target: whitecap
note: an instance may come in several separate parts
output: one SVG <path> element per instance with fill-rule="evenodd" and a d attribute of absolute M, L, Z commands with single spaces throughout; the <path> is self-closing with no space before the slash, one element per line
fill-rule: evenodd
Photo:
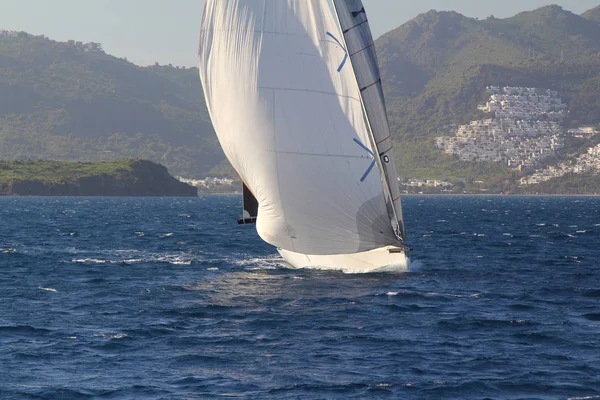
<path fill-rule="evenodd" d="M 587 400 L 600 399 L 600 396 L 587 396 L 583 397 L 569 397 L 568 400 Z"/>
<path fill-rule="evenodd" d="M 127 335 L 129 334 L 123 333 L 110 334 L 104 333 L 93 334 L 94 337 L 101 337 L 108 340 L 111 340 L 116 339 L 114 340 L 122 339 L 129 336 Z"/>
<path fill-rule="evenodd" d="M 422 262 L 418 260 L 414 260 L 410 258 L 408 258 L 408 266 L 407 270 L 410 272 L 417 272 L 421 270 L 424 266 Z"/>
<path fill-rule="evenodd" d="M 163 238 L 170 237 L 174 235 L 174 233 L 166 233 L 168 234 L 164 234 L 159 237 Z"/>
<path fill-rule="evenodd" d="M 279 268 L 285 266 L 283 258 L 277 255 L 271 255 L 273 256 L 260 257 L 256 257 L 245 259 L 233 260 L 232 263 L 241 267 L 243 267 L 249 270 L 271 270 Z"/>
<path fill-rule="evenodd" d="M 84 258 L 80 259 L 72 259 L 71 262 L 78 263 L 96 263 L 103 264 L 109 262 L 106 260 L 97 259 L 91 258 Z"/>
<path fill-rule="evenodd" d="M 45 291 L 54 292 L 58 292 L 58 290 L 50 287 L 40 287 L 38 288 Z"/>

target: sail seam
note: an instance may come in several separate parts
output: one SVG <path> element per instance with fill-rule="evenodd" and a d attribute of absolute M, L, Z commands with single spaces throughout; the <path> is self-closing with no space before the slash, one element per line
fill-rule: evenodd
<path fill-rule="evenodd" d="M 362 49 L 357 51 L 354 53 L 350 54 L 351 57 L 355 56 L 355 55 L 360 53 L 372 47 L 374 47 L 374 42 L 372 42 L 372 44 L 363 48 Z"/>
<path fill-rule="evenodd" d="M 385 138 L 378 142 L 377 143 L 378 145 L 391 138 L 391 135 L 389 135 L 389 136 Z"/>
<path fill-rule="evenodd" d="M 368 23 L 368 20 L 366 20 L 354 26 L 343 31 L 344 35 L 345 34 L 354 29 L 357 27 L 358 27 L 364 24 Z"/>
<path fill-rule="evenodd" d="M 300 89 L 288 88 L 278 87 L 258 86 L 259 89 L 274 90 L 288 91 L 305 92 L 315 93 L 328 95 L 333 96 L 350 99 L 355 101 L 360 102 L 360 100 L 352 96 L 329 92 L 316 90 L 306 89 Z"/>
<path fill-rule="evenodd" d="M 360 89 L 361 93 L 362 92 L 373 86 L 379 84 L 377 83 L 381 83 L 381 79 L 380 79 L 376 81 L 371 84 L 368 85 Z"/>
<path fill-rule="evenodd" d="M 361 159 L 372 159 L 372 157 L 365 156 L 349 155 L 330 154 L 318 153 L 292 152 L 294 151 L 283 151 L 275 150 L 271 152 L 278 154 L 299 155 L 307 156 L 324 157 L 342 158 Z"/>

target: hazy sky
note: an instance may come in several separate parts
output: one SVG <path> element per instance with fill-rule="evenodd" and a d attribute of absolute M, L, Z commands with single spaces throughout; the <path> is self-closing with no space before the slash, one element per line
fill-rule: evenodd
<path fill-rule="evenodd" d="M 135 64 L 148 65 L 157 62 L 182 66 L 195 66 L 199 26 L 204 0 L 0 0 L 0 29 L 26 31 L 37 35 L 43 34 L 55 40 L 64 41 L 71 39 L 87 42 L 100 42 L 108 53 L 120 57 L 126 57 Z M 470 17 L 484 18 L 491 14 L 501 18 L 511 16 L 521 11 L 530 10 L 553 3 L 573 12 L 579 14 L 600 4 L 600 0 L 508 0 L 496 1 L 474 0 L 363 0 L 371 21 L 371 25 L 375 38 L 397 27 L 418 15 L 429 10 L 453 10 Z"/>

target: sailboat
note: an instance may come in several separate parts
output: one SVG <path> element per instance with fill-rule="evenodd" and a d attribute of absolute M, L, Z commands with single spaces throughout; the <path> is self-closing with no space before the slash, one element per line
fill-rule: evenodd
<path fill-rule="evenodd" d="M 282 257 L 294 268 L 308 267 L 360 272 L 407 269 L 408 261 L 401 201 L 390 131 L 375 48 L 366 13 L 361 0 L 207 0 L 202 20 L 198 60 L 201 81 L 209 113 L 223 151 L 243 182 L 244 194 L 244 213 L 239 223 L 254 223 L 261 239 L 277 248 Z"/>

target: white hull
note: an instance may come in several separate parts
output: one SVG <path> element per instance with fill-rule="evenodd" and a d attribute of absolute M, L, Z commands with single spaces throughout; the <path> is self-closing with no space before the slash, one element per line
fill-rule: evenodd
<path fill-rule="evenodd" d="M 282 257 L 294 268 L 309 268 L 339 270 L 348 273 L 359 273 L 382 272 L 404 272 L 408 270 L 409 264 L 409 260 L 404 251 L 392 246 L 388 246 L 366 252 L 351 254 L 327 255 L 309 255 L 296 253 L 281 249 L 278 250 Z"/>

